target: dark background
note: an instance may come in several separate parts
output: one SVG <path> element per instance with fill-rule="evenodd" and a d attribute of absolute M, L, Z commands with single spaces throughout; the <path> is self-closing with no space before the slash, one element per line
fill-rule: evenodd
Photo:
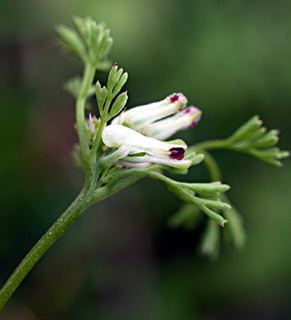
<path fill-rule="evenodd" d="M 1 179 L 0 252 L 0 281 L 2 285 L 26 253 L 69 204 L 81 188 L 84 175 L 72 166 L 71 151 L 76 139 L 74 128 L 74 100 L 62 90 L 62 84 L 70 77 L 80 73 L 82 69 L 78 61 L 61 53 L 55 40 L 54 25 L 59 23 L 70 24 L 71 15 L 90 15 L 98 21 L 105 21 L 115 41 L 110 58 L 130 73 L 126 88 L 129 94 L 129 107 L 162 99 L 173 92 L 183 92 L 191 103 L 202 109 L 203 115 L 200 125 L 179 135 L 190 145 L 201 140 L 225 137 L 254 114 L 259 114 L 268 128 L 278 128 L 281 132 L 280 147 L 290 150 L 291 52 L 291 1 L 216 1 L 156 0 L 122 1 L 76 0 L 24 1 L 0 1 L 0 120 L 1 140 L 0 175 Z M 161 182 L 145 180 L 90 208 L 66 233 L 41 260 L 22 284 L 0 315 L 1 319 L 16 320 L 138 319 L 201 320 L 224 319 L 288 319 L 290 315 L 291 263 L 290 241 L 291 209 L 290 160 L 286 160 L 282 169 L 275 168 L 250 157 L 229 152 L 213 152 L 223 170 L 223 181 L 233 186 L 228 195 L 244 217 L 248 236 L 245 250 L 238 252 L 226 245 L 222 246 L 220 259 L 214 263 L 197 256 L 197 247 L 202 229 L 193 232 L 180 229 L 170 229 L 166 226 L 167 220 L 179 207 L 180 203 Z M 205 170 L 201 164 L 190 171 L 187 181 L 208 181 Z M 98 76 L 105 85 L 106 73 Z"/>

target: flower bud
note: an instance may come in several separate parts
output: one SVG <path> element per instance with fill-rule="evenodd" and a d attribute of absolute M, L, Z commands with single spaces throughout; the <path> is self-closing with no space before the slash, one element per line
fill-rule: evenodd
<path fill-rule="evenodd" d="M 159 120 L 173 114 L 184 107 L 187 103 L 187 98 L 181 93 L 176 94 L 176 93 L 169 96 L 162 101 L 156 102 L 142 106 L 135 107 L 121 114 L 113 120 L 112 124 L 122 124 L 127 126 L 135 130 L 139 130 L 157 120 Z"/>
<path fill-rule="evenodd" d="M 88 126 L 86 130 L 88 141 L 89 139 L 89 144 L 93 144 L 92 143 L 96 136 L 98 129 L 98 128 L 100 124 L 100 119 L 98 119 L 94 116 L 92 117 L 90 112 L 88 122 Z"/>
<path fill-rule="evenodd" d="M 141 131 L 141 133 L 149 137 L 155 138 L 161 140 L 166 140 L 175 133 L 181 130 L 185 130 L 191 126 L 195 126 L 201 117 L 201 111 L 197 108 L 192 106 L 185 109 L 172 116 L 162 120 L 153 123 L 145 127 Z"/>

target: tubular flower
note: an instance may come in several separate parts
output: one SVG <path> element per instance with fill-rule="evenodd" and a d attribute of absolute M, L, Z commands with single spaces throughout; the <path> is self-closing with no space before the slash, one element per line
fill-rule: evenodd
<path fill-rule="evenodd" d="M 138 131 L 144 127 L 152 123 L 157 120 L 159 120 L 175 113 L 179 110 L 186 106 L 187 102 L 187 98 L 183 94 L 179 93 L 174 93 L 163 100 L 142 106 L 136 107 L 122 113 L 116 118 L 112 122 L 112 124 L 121 124 L 131 128 Z"/>
<path fill-rule="evenodd" d="M 146 136 L 161 140 L 165 140 L 171 136 L 178 131 L 186 129 L 191 126 L 195 126 L 201 117 L 201 111 L 197 108 L 192 106 L 185 109 L 168 118 L 155 122 L 141 129 L 141 133 Z"/>
<path fill-rule="evenodd" d="M 184 156 L 184 153 L 187 147 L 185 143 L 181 140 L 170 142 L 163 142 L 153 138 L 143 136 L 143 135 L 127 127 L 120 125 L 112 124 L 105 128 L 102 133 L 102 140 L 107 147 L 116 148 L 123 146 L 129 147 L 129 156 L 123 158 L 123 164 L 127 163 L 127 167 L 138 163 L 142 166 L 149 165 L 152 163 L 157 163 L 179 168 L 187 168 L 193 163 L 189 160 L 182 160 Z"/>

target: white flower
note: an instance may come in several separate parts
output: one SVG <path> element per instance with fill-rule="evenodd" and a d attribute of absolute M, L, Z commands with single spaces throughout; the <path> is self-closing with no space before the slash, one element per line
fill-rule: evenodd
<path fill-rule="evenodd" d="M 106 126 L 102 133 L 102 140 L 107 147 L 116 148 L 123 146 L 129 147 L 129 154 L 134 156 L 128 156 L 122 159 L 128 163 L 140 163 L 145 164 L 158 163 L 178 168 L 188 168 L 191 164 L 191 160 L 182 160 L 184 156 L 184 153 L 187 147 L 183 141 L 163 142 L 153 138 L 143 136 L 143 135 L 127 127 L 120 125 L 113 125 Z"/>
<path fill-rule="evenodd" d="M 171 136 L 178 131 L 187 129 L 191 126 L 195 126 L 201 117 L 201 111 L 197 108 L 192 106 L 179 112 L 174 115 L 162 120 L 154 122 L 155 123 L 150 124 L 142 129 L 141 128 L 141 133 L 146 136 L 161 140 L 165 140 Z"/>
<path fill-rule="evenodd" d="M 138 131 L 144 127 L 152 123 L 157 120 L 159 120 L 175 113 L 179 110 L 186 106 L 187 102 L 187 98 L 183 94 L 179 93 L 174 93 L 163 100 L 142 106 L 136 107 L 122 113 L 116 118 L 112 122 L 112 124 L 122 124 L 127 126 L 133 129 Z"/>

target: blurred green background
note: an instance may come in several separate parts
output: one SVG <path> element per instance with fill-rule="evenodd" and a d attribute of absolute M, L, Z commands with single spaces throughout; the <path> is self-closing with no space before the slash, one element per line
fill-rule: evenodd
<path fill-rule="evenodd" d="M 71 149 L 77 138 L 74 129 L 74 100 L 62 90 L 62 85 L 68 78 L 82 72 L 78 61 L 62 53 L 55 40 L 54 25 L 59 23 L 70 24 L 71 15 L 90 15 L 98 21 L 104 21 L 110 28 L 115 43 L 110 58 L 130 74 L 126 87 L 129 93 L 129 107 L 161 99 L 173 92 L 184 92 L 190 103 L 202 108 L 203 118 L 198 126 L 180 135 L 189 144 L 207 139 L 225 137 L 254 114 L 259 114 L 268 128 L 278 128 L 281 132 L 281 149 L 290 149 L 291 53 L 291 1 L 226 1 L 146 0 L 133 1 L 65 0 L 59 1 L 11 0 L 0 2 L 0 75 L 1 105 L 0 114 L 1 148 L 0 283 L 4 282 L 30 248 L 68 205 L 81 188 L 83 176 L 71 163 Z M 290 243 L 291 207 L 290 160 L 285 161 L 282 169 L 275 168 L 244 155 L 227 152 L 213 152 L 222 169 L 224 181 L 232 186 L 228 194 L 245 219 L 248 241 L 244 251 L 238 252 L 223 244 L 220 259 L 214 263 L 197 256 L 197 250 L 202 228 L 193 232 L 177 229 L 170 229 L 166 226 L 167 218 L 179 208 L 180 202 L 171 195 L 161 182 L 145 180 L 113 197 L 90 208 L 66 233 L 41 260 L 14 295 L 0 315 L 1 319 L 16 320 L 138 319 L 201 320 L 224 319 L 288 319 L 291 315 L 291 256 Z M 201 164 L 189 172 L 188 181 L 208 181 L 205 170 Z M 101 81 L 105 84 L 106 74 L 100 74 Z"/>

